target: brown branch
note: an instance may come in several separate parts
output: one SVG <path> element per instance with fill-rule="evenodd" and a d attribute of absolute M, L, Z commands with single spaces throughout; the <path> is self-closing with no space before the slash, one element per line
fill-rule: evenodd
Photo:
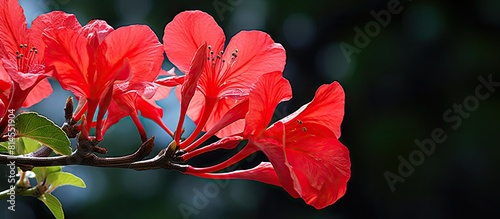
<path fill-rule="evenodd" d="M 107 149 L 97 146 L 98 142 L 93 137 L 89 138 L 79 135 L 80 131 L 72 117 L 73 111 L 73 101 L 71 97 L 68 97 L 64 110 L 65 114 L 65 122 L 61 128 L 69 138 L 73 138 L 78 137 L 78 141 L 75 152 L 68 156 L 61 156 L 49 157 L 53 150 L 49 147 L 43 146 L 31 153 L 25 155 L 15 156 L 0 154 L 0 164 L 13 164 L 19 167 L 24 171 L 32 170 L 34 167 L 53 166 L 59 166 L 76 165 L 102 167 L 123 168 L 139 170 L 162 169 L 176 170 L 184 172 L 188 166 L 175 163 L 181 161 L 179 154 L 179 148 L 174 144 L 169 145 L 166 149 L 161 150 L 156 156 L 148 160 L 144 160 L 152 151 L 154 147 L 154 136 L 142 143 L 138 150 L 131 154 L 118 157 L 98 157 L 95 153 L 105 154 Z"/>
<path fill-rule="evenodd" d="M 162 149 L 155 157 L 150 159 L 146 160 L 139 161 L 128 164 L 124 164 L 113 166 L 114 167 L 132 169 L 139 171 L 145 170 L 158 169 L 162 169 L 175 170 L 181 172 L 185 172 L 187 168 L 187 165 L 184 165 L 172 162 L 173 160 L 177 160 L 171 157 L 167 156 L 166 157 L 167 153 L 165 153 L 166 149 Z"/>
<path fill-rule="evenodd" d="M 180 171 L 185 171 L 186 166 L 174 163 L 171 162 L 178 159 L 170 156 L 166 156 L 165 149 L 161 150 L 155 157 L 147 160 L 142 160 L 149 155 L 154 147 L 154 136 L 143 143 L 135 153 L 129 155 L 118 157 L 99 157 L 92 153 L 91 145 L 87 142 L 79 142 L 79 147 L 69 156 L 46 157 L 26 156 L 13 156 L 0 154 L 0 164 L 8 164 L 12 163 L 23 168 L 25 170 L 30 170 L 34 167 L 49 166 L 59 166 L 76 165 L 102 167 L 106 167 L 123 168 L 139 170 L 160 169 L 168 169 Z M 44 152 L 48 150 L 44 149 L 40 150 Z M 32 154 L 41 154 L 39 153 L 33 152 Z"/>

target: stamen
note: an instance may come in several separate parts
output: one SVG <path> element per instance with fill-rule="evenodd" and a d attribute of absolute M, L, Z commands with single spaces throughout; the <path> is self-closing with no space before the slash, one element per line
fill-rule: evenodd
<path fill-rule="evenodd" d="M 38 52 L 37 48 L 33 46 L 28 51 L 28 44 L 19 44 L 19 46 L 20 50 L 15 52 L 16 58 L 17 60 L 18 70 L 22 72 L 28 72 L 38 64 L 37 56 Z"/>

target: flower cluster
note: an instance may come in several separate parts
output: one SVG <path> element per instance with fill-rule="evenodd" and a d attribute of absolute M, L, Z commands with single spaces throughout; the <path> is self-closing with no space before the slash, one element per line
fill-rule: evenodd
<path fill-rule="evenodd" d="M 94 129 L 97 143 L 103 139 L 107 130 L 124 117 L 130 116 L 135 124 L 142 140 L 147 141 L 147 134 L 139 119 L 139 114 L 154 121 L 174 139 L 168 148 L 174 150 L 179 161 L 186 163 L 191 159 L 207 152 L 220 149 L 235 150 L 238 145 L 245 144 L 235 155 L 216 165 L 205 167 L 196 167 L 188 165 L 184 173 L 212 179 L 245 179 L 258 181 L 282 187 L 293 197 L 301 198 L 308 204 L 320 209 L 332 204 L 345 194 L 347 183 L 350 177 L 350 162 L 348 149 L 338 140 L 344 112 L 344 91 L 338 82 L 320 86 L 313 100 L 288 116 L 270 125 L 277 104 L 292 98 L 292 91 L 289 83 L 282 75 L 286 61 L 285 48 L 262 31 L 242 31 L 236 34 L 225 47 L 226 38 L 223 31 L 211 16 L 201 11 L 186 11 L 179 14 L 164 28 L 163 44 L 147 25 L 133 25 L 121 27 L 115 29 L 102 20 L 94 20 L 82 26 L 74 15 L 58 11 L 43 14 L 36 18 L 28 29 L 22 9 L 16 0 L 2 0 L 0 5 L 0 105 L 0 129 L 5 133 L 7 110 L 31 106 L 49 95 L 52 91 L 47 78 L 55 79 L 65 89 L 71 91 L 79 102 L 72 117 L 81 133 L 87 136 Z M 173 87 L 181 105 L 178 124 L 172 132 L 162 121 L 163 110 L 154 102 L 166 97 Z M 269 160 L 251 169 L 231 171 L 223 170 L 258 151 L 263 152 Z M 187 115 L 197 127 L 186 139 L 182 137 L 184 120 Z M 161 68 L 165 54 L 182 74 L 176 74 L 175 69 L 166 71 Z M 220 139 L 212 144 L 203 145 L 213 135 Z"/>

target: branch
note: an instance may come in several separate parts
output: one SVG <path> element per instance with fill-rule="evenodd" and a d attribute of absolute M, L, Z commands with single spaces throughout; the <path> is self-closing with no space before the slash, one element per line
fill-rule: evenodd
<path fill-rule="evenodd" d="M 31 196 L 36 197 L 40 195 L 40 193 L 37 188 L 38 187 L 34 187 L 26 189 L 19 189 L 17 186 L 14 193 L 11 189 L 8 189 L 0 192 L 0 200 L 7 199 L 12 195 L 21 196 Z"/>
<path fill-rule="evenodd" d="M 99 157 L 93 153 L 105 154 L 107 149 L 97 146 L 98 142 L 93 138 L 89 138 L 80 134 L 80 131 L 72 117 L 73 111 L 73 101 L 71 97 L 68 97 L 64 110 L 65 114 L 65 122 L 61 128 L 69 138 L 73 138 L 78 137 L 78 141 L 75 152 L 68 156 L 61 156 L 49 157 L 53 150 L 45 146 L 40 147 L 39 149 L 31 153 L 25 155 L 15 156 L 4 154 L 0 154 L 0 164 L 12 164 L 20 167 L 23 171 L 27 171 L 31 170 L 35 167 L 50 166 L 58 166 L 77 165 L 101 167 L 123 168 L 139 170 L 160 169 L 164 169 L 175 170 L 183 172 L 187 169 L 187 165 L 181 165 L 173 162 L 181 162 L 180 155 L 176 152 L 180 151 L 176 144 L 172 143 L 165 149 L 161 150 L 155 157 L 147 160 L 142 160 L 151 153 L 154 147 L 154 136 L 142 143 L 138 150 L 132 154 L 118 157 Z"/>
<path fill-rule="evenodd" d="M 93 152 L 91 141 L 84 141 L 80 140 L 77 149 L 69 156 L 46 157 L 26 156 L 27 155 L 21 156 L 0 155 L 0 164 L 8 164 L 12 163 L 23 168 L 23 169 L 30 170 L 34 167 L 47 166 L 56 166 L 77 165 L 101 167 L 106 167 L 123 168 L 139 170 L 160 169 L 170 169 L 180 171 L 184 171 L 187 167 L 171 162 L 179 160 L 172 156 L 171 153 L 165 153 L 165 149 L 161 150 L 154 158 L 147 160 L 141 160 L 149 155 L 154 147 L 154 136 L 143 143 L 135 153 L 129 155 L 118 157 L 99 157 L 92 153 Z M 31 154 L 40 154 L 49 150 L 43 148 Z"/>

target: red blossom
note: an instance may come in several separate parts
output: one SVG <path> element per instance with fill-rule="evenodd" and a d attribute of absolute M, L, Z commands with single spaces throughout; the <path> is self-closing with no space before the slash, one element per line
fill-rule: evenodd
<path fill-rule="evenodd" d="M 42 34 L 46 29 L 62 27 L 72 28 L 77 22 L 75 16 L 59 12 L 52 12 L 38 16 L 32 23 L 29 30 L 23 10 L 17 0 L 0 0 L 0 6 L 0 100 L 2 107 L 0 107 L 1 118 L 5 118 L 7 109 L 11 109 L 15 111 L 22 107 L 29 107 L 41 101 L 52 93 L 52 89 L 50 83 L 45 79 L 53 73 L 46 68 L 43 60 L 45 51 L 45 45 L 42 40 Z M 2 119 L 0 126 L 3 131 L 7 119 Z"/>
<path fill-rule="evenodd" d="M 203 177 L 218 179 L 226 178 L 249 179 L 280 186 L 290 193 L 293 197 L 301 197 L 308 204 L 320 209 L 332 204 L 345 194 L 347 183 L 350 177 L 350 162 L 349 153 L 346 147 L 337 140 L 340 135 L 340 126 L 344 112 L 344 93 L 340 85 L 336 82 L 320 87 L 312 101 L 290 115 L 278 121 L 266 128 L 272 117 L 274 110 L 278 103 L 287 100 L 291 97 L 291 89 L 289 83 L 283 78 L 280 72 L 263 74 L 250 93 L 248 112 L 245 117 L 246 125 L 243 136 L 248 139 L 248 144 L 239 152 L 228 160 L 211 167 L 199 168 L 189 167 L 187 173 Z M 262 151 L 270 160 L 250 170 L 242 170 L 225 173 L 211 173 L 228 167 L 258 150 Z"/>
<path fill-rule="evenodd" d="M 241 31 L 232 38 L 224 50 L 225 35 L 222 30 L 211 16 L 201 11 L 187 11 L 179 14 L 166 26 L 163 39 L 165 52 L 169 60 L 185 74 L 189 74 L 194 54 L 206 42 L 207 47 L 203 53 L 206 61 L 203 65 L 203 71 L 197 81 L 195 94 L 190 100 L 187 115 L 194 121 L 197 126 L 193 133 L 181 144 L 181 148 L 188 150 L 194 149 L 197 145 L 192 143 L 201 131 L 207 132 L 212 129 L 229 110 L 247 99 L 252 85 L 256 82 L 260 75 L 270 72 L 283 70 L 286 57 L 284 48 L 279 44 L 274 42 L 268 34 L 260 31 Z M 235 120 L 223 127 L 215 133 L 219 137 L 229 136 L 243 131 L 244 120 Z M 177 88 L 177 96 L 182 100 L 181 91 Z M 192 86 L 186 83 L 181 86 Z"/>
<path fill-rule="evenodd" d="M 112 103 L 113 94 L 116 89 L 115 85 L 121 84 L 122 94 L 140 90 L 135 82 L 144 82 L 145 77 L 153 78 L 157 76 L 163 59 L 161 45 L 153 31 L 146 25 L 134 25 L 122 27 L 115 30 L 104 21 L 100 20 L 93 20 L 86 25 L 77 29 L 61 28 L 47 32 L 44 39 L 49 49 L 45 58 L 47 66 L 55 68 L 55 76 L 63 88 L 72 92 L 80 100 L 73 116 L 75 120 L 79 120 L 83 114 L 87 113 L 87 117 L 90 121 L 97 112 L 97 116 L 95 124 L 97 140 L 102 140 L 103 133 L 102 131 L 104 115 Z M 109 114 L 110 120 L 118 120 L 124 116 L 123 114 Z M 123 97 L 120 101 L 135 106 L 133 99 Z M 88 122 L 84 128 L 88 131 L 94 122 Z M 132 84 L 125 85 L 121 83 L 129 82 L 132 77 Z M 130 114 L 138 111 L 126 110 Z"/>
<path fill-rule="evenodd" d="M 244 179 L 258 181 L 282 187 L 292 196 L 303 200 L 318 209 L 324 208 L 334 203 L 345 194 L 350 174 L 349 150 L 338 140 L 341 134 L 340 128 L 344 114 L 344 91 L 338 82 L 321 86 L 317 91 L 313 100 L 288 116 L 270 125 L 275 110 L 279 103 L 292 99 L 292 90 L 289 83 L 282 75 L 286 57 L 284 47 L 273 41 L 269 35 L 260 31 L 242 31 L 235 35 L 224 50 L 225 36 L 222 30 L 211 16 L 201 11 L 188 11 L 180 13 L 164 28 L 163 47 L 154 32 L 146 25 L 132 25 L 114 29 L 103 20 L 94 20 L 82 27 L 73 15 L 57 12 L 53 12 L 39 16 L 28 30 L 22 9 L 16 0 L 0 0 L 0 112 L 2 118 L 0 128 L 5 129 L 7 109 L 17 109 L 35 104 L 52 92 L 46 77 L 54 76 L 64 89 L 71 91 L 79 101 L 72 118 L 80 122 L 82 136 L 88 137 L 92 127 L 96 128 L 96 140 L 101 141 L 107 129 L 129 115 L 137 127 L 143 142 L 147 139 L 145 130 L 139 119 L 139 114 L 154 121 L 173 137 L 176 146 L 184 150 L 174 153 L 185 161 L 207 152 L 219 149 L 233 150 L 246 140 L 246 145 L 232 157 L 216 165 L 205 167 L 188 166 L 185 173 L 212 179 Z M 174 134 L 162 121 L 163 111 L 154 101 L 167 97 L 172 87 L 177 87 L 176 93 L 180 103 L 180 117 Z M 251 169 L 226 172 L 219 172 L 258 151 L 263 152 L 269 160 Z M 185 140 L 181 140 L 182 128 L 186 114 L 197 124 L 194 132 Z M 176 67 L 186 75 L 176 76 L 173 69 L 168 72 L 161 70 L 163 51 Z M 196 148 L 213 135 L 220 137 L 218 141 L 200 148 Z M 159 75 L 170 76 L 158 80 Z M 204 135 L 196 139 L 203 130 Z"/>

